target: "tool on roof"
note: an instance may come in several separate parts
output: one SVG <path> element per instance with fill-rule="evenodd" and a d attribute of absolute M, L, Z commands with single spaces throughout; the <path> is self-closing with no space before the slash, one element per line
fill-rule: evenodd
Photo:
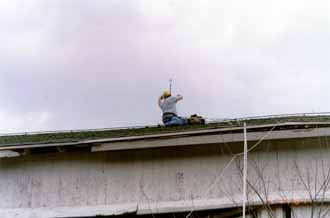
<path fill-rule="evenodd" d="M 189 117 L 187 119 L 189 125 L 200 124 L 205 124 L 205 118 L 201 117 L 203 116 L 199 116 L 196 114 L 194 114 Z"/>

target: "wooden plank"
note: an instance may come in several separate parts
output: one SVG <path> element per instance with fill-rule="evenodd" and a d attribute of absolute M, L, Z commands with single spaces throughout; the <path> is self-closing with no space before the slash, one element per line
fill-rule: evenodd
<path fill-rule="evenodd" d="M 231 128 L 222 128 L 212 129 L 202 130 L 188 131 L 172 133 L 165 133 L 149 135 L 135 136 L 124 137 L 116 138 L 110 138 L 95 140 L 87 140 L 82 143 L 107 142 L 123 141 L 130 140 L 138 140 L 143 139 L 160 138 L 164 137 L 181 136 L 190 135 L 203 134 L 218 133 L 223 132 L 243 130 L 243 127 L 235 127 Z M 277 127 L 292 126 L 296 126 L 317 125 L 330 125 L 330 122 L 307 122 L 299 123 L 295 122 L 292 122 L 288 123 L 272 124 L 253 126 L 248 126 L 247 129 L 248 130 L 268 128 L 272 128 L 276 125 Z"/>
<path fill-rule="evenodd" d="M 49 147 L 66 146 L 78 145 L 81 143 L 77 142 L 71 142 L 69 143 L 58 143 L 40 144 L 35 144 L 23 145 L 16 145 L 0 146 L 0 151 L 3 150 L 10 150 L 17 149 L 34 148 Z"/>
<path fill-rule="evenodd" d="M 195 145 L 214 144 L 218 144 L 236 142 L 241 142 L 244 140 L 243 133 L 235 133 L 231 134 L 207 135 L 195 136 L 191 136 L 174 138 L 158 139 L 143 140 L 133 141 L 123 141 L 105 142 L 97 146 L 92 147 L 92 152 L 114 150 L 122 150 L 137 149 L 150 148 L 163 147 L 182 146 Z M 330 128 L 322 128 L 318 129 L 313 129 L 291 130 L 279 130 L 270 132 L 266 131 L 260 132 L 250 132 L 247 137 L 248 141 L 257 141 L 264 137 L 267 133 L 267 137 L 263 140 L 289 139 L 300 138 L 308 138 L 330 136 Z"/>

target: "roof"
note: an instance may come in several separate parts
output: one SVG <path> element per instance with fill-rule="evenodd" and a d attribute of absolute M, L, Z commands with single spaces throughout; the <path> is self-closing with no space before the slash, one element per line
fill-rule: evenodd
<path fill-rule="evenodd" d="M 160 125 L 156 126 L 133 127 L 110 129 L 79 130 L 71 131 L 44 132 L 16 134 L 9 134 L 0 136 L 0 146 L 17 145 L 47 144 L 62 143 L 74 143 L 83 140 L 97 140 L 135 136 L 145 136 L 159 134 L 197 131 L 202 130 L 242 127 L 244 122 L 249 126 L 257 126 L 291 122 L 308 123 L 315 122 L 330 126 L 330 113 L 315 113 L 311 114 L 300 114 L 278 115 L 267 116 L 251 117 L 232 119 L 226 119 L 215 122 L 210 122 L 204 125 L 192 125 L 172 127 L 165 127 Z"/>

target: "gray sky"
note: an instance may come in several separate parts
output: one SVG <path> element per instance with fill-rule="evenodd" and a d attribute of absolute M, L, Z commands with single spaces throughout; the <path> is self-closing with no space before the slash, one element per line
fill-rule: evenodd
<path fill-rule="evenodd" d="M 211 118 L 222 118 L 287 113 L 329 111 L 330 29 L 330 1 L 277 0 L 269 1 L 260 0 L 212 1 L 181 0 L 183 1 L 121 0 L 76 1 L 72 0 L 0 0 L 0 97 L 1 101 L 0 116 L 0 132 L 12 132 L 46 130 L 74 129 L 156 124 L 161 122 L 161 112 L 157 105 L 157 98 L 168 85 L 169 78 L 173 78 L 174 92 L 182 94 L 185 100 L 178 105 L 179 114 L 183 116 L 195 113 Z"/>

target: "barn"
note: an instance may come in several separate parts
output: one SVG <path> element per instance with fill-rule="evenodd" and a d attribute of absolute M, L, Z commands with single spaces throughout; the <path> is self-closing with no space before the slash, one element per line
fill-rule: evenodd
<path fill-rule="evenodd" d="M 246 126 L 248 147 L 247 176 L 247 207 L 246 218 L 298 218 L 330 217 L 330 146 L 329 142 L 330 132 L 330 114 L 296 114 L 220 120 L 201 125 L 175 127 L 153 126 L 107 129 L 8 134 L 0 136 L 0 217 L 9 218 L 39 218 L 98 217 L 140 217 L 165 218 L 169 217 L 188 218 L 235 218 L 242 217 L 243 191 L 243 162 L 244 122 Z"/>

